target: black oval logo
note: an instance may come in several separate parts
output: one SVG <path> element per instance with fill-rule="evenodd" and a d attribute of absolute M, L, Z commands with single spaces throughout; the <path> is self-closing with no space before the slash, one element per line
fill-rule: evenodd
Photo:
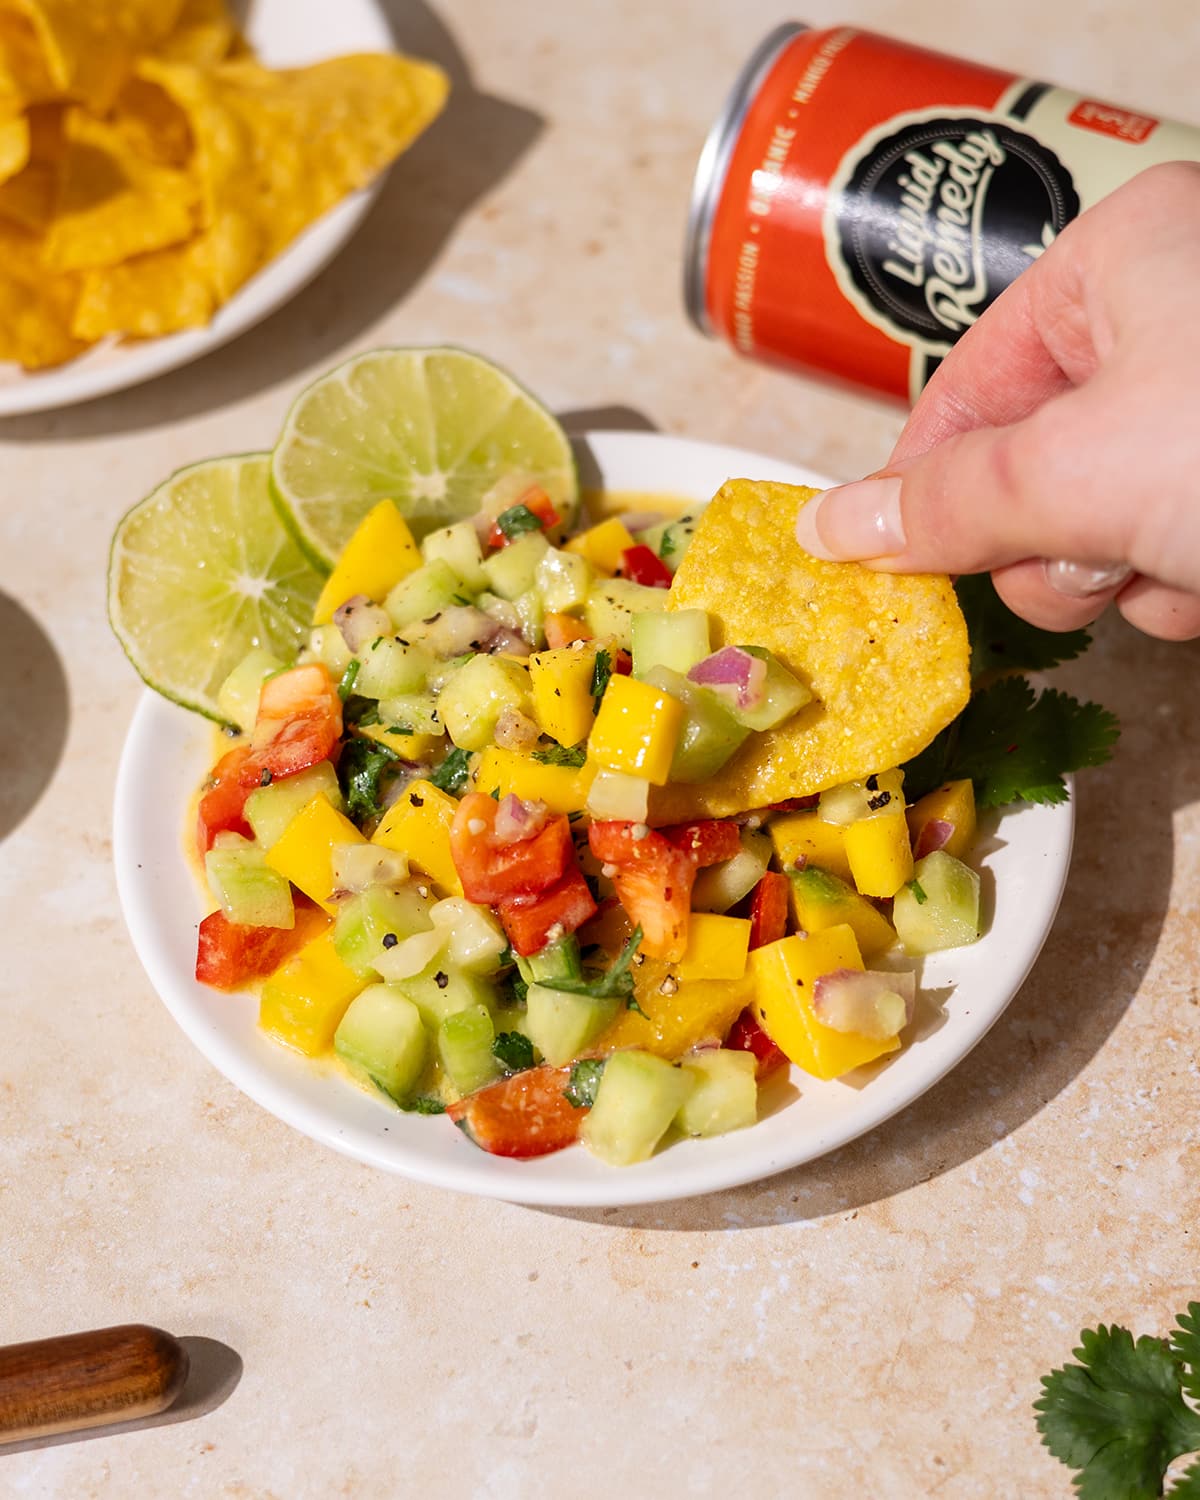
<path fill-rule="evenodd" d="M 996 120 L 948 116 L 908 124 L 873 142 L 855 166 L 837 203 L 837 241 L 845 268 L 861 296 L 895 336 L 944 353 L 1081 209 L 1071 176 L 1055 154 L 1035 139 Z"/>

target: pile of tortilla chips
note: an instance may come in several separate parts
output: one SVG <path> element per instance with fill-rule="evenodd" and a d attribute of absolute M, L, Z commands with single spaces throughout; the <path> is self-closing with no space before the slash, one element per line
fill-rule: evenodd
<path fill-rule="evenodd" d="M 395 54 L 356 54 L 297 69 L 268 70 L 253 57 L 221 0 L 0 0 L 0 359 L 34 369 L 64 362 L 108 335 L 151 337 L 205 324 L 239 287 L 327 209 L 366 183 L 414 140 L 442 108 L 448 85 L 441 70 Z"/>
<path fill-rule="evenodd" d="M 810 557 L 793 538 L 797 513 L 818 491 L 776 483 L 733 479 L 724 485 L 704 512 L 670 589 L 670 608 L 703 607 L 713 619 L 713 645 L 764 646 L 814 691 L 814 701 L 771 733 L 753 735 L 712 780 L 694 785 L 672 784 L 653 792 L 652 819 L 655 824 L 734 815 L 897 767 L 921 751 L 965 707 L 970 693 L 969 650 L 966 626 L 951 583 L 945 576 L 878 573 L 856 563 L 829 563 Z"/>

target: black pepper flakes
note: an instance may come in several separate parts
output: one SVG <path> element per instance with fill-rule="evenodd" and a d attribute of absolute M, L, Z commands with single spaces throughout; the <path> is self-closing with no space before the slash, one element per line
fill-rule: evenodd
<path fill-rule="evenodd" d="M 410 805 L 416 808 L 420 808 L 424 806 L 424 798 L 415 793 L 411 793 L 409 799 Z"/>
<path fill-rule="evenodd" d="M 866 780 L 865 785 L 867 790 L 873 793 L 879 789 L 878 775 L 873 773 Z"/>
<path fill-rule="evenodd" d="M 260 780 L 260 786 L 265 787 L 271 785 L 273 778 L 271 770 L 264 767 L 261 773 Z"/>
<path fill-rule="evenodd" d="M 443 971 L 438 971 L 434 977 L 434 981 L 439 989 L 444 990 L 448 985 L 449 981 L 449 977 L 447 973 Z"/>
<path fill-rule="evenodd" d="M 882 790 L 875 796 L 868 799 L 868 806 L 873 812 L 881 809 L 889 804 L 891 800 L 891 795 L 888 791 Z"/>
<path fill-rule="evenodd" d="M 396 946 L 399 941 L 398 937 L 395 933 L 387 932 L 382 939 L 382 944 L 385 949 L 390 949 Z"/>

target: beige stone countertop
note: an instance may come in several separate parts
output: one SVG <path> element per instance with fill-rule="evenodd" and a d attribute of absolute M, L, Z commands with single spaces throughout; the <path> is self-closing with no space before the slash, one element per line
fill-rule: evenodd
<path fill-rule="evenodd" d="M 850 477 L 880 464 L 901 424 L 898 411 L 746 364 L 688 328 L 680 308 L 680 243 L 691 172 L 704 133 L 745 54 L 787 11 L 767 0 L 578 0 L 554 7 L 541 0 L 390 0 L 400 44 L 448 65 L 456 85 L 451 111 L 398 166 L 360 235 L 312 286 L 255 331 L 191 367 L 93 405 L 0 422 L 0 1339 L 7 1342 L 132 1320 L 213 1342 L 178 1420 L 0 1455 L 0 1495 L 73 1499 L 321 1500 L 335 1496 L 674 1496 L 1067 1497 L 1070 1474 L 1040 1449 L 1031 1409 L 1040 1374 L 1068 1358 L 1080 1327 L 1105 1320 L 1160 1334 L 1200 1287 L 1200 988 L 1200 647 L 1154 644 L 1114 621 L 1063 682 L 1118 711 L 1125 731 L 1115 763 L 1080 780 L 1074 865 L 1059 919 L 1032 975 L 988 1038 L 943 1083 L 886 1126 L 813 1165 L 744 1189 L 654 1208 L 548 1212 L 461 1197 L 367 1169 L 295 1134 L 237 1092 L 192 1047 L 153 993 L 128 941 L 113 882 L 109 815 L 117 760 L 141 688 L 104 622 L 107 539 L 120 513 L 180 463 L 268 444 L 297 388 L 344 355 L 382 343 L 462 343 L 501 361 L 575 424 L 638 425 L 729 442 Z M 859 22 L 1169 115 L 1192 115 L 1200 16 L 1181 0 L 1010 0 L 1003 5 L 812 0 L 807 20 Z"/>

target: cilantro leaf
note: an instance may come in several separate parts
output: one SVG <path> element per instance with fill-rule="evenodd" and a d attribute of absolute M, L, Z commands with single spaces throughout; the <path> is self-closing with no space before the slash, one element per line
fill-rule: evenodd
<path fill-rule="evenodd" d="M 381 811 L 381 781 L 385 773 L 399 758 L 391 749 L 366 738 L 352 737 L 344 742 L 338 765 L 338 779 L 346 798 L 347 812 L 352 819 L 363 819 L 375 816 Z"/>
<path fill-rule="evenodd" d="M 972 778 L 980 807 L 996 807 L 1015 801 L 1055 803 L 1067 800 L 1064 774 L 1108 761 L 1120 730 L 1115 716 L 1094 703 L 1081 703 L 1070 695 L 1051 689 L 1039 695 L 1024 677 L 1004 677 L 973 696 L 961 715 L 905 768 L 905 795 L 912 801 L 951 779 Z"/>
<path fill-rule="evenodd" d="M 572 1064 L 568 1082 L 563 1091 L 564 1096 L 572 1106 L 579 1109 L 590 1108 L 594 1105 L 597 1091 L 605 1065 L 605 1059 L 581 1059 Z"/>
<path fill-rule="evenodd" d="M 446 1112 L 446 1105 L 442 1100 L 434 1096 L 420 1095 L 411 1098 L 400 1105 L 402 1110 L 422 1115 L 439 1115 Z"/>
<path fill-rule="evenodd" d="M 509 1073 L 517 1073 L 534 1067 L 534 1049 L 531 1040 L 519 1031 L 497 1033 L 492 1046 L 493 1055 Z"/>
<path fill-rule="evenodd" d="M 532 751 L 532 759 L 539 763 L 570 768 L 580 768 L 585 764 L 586 753 L 582 746 L 566 747 L 556 742 Z"/>
<path fill-rule="evenodd" d="M 612 655 L 606 648 L 600 648 L 595 654 L 591 690 L 591 694 L 598 708 L 612 674 Z"/>
<path fill-rule="evenodd" d="M 971 655 L 970 668 L 972 680 L 977 682 L 988 673 L 1005 670 L 1028 672 L 1043 671 L 1080 656 L 1091 643 L 1091 635 L 1085 630 L 1058 633 L 1042 630 L 1013 613 L 1000 598 L 988 574 L 960 576 L 954 587 L 967 625 Z"/>
<path fill-rule="evenodd" d="M 1200 1302 L 1191 1302 L 1186 1312 L 1177 1316 L 1178 1327 L 1171 1337 L 1171 1350 L 1185 1370 L 1182 1382 L 1183 1390 L 1191 1399 L 1200 1403 Z"/>
<path fill-rule="evenodd" d="M 466 788 L 469 778 L 469 752 L 461 748 L 457 747 L 451 751 L 437 768 L 427 776 L 427 780 L 433 785 L 443 791 L 452 794 L 457 794 Z"/>
<path fill-rule="evenodd" d="M 1170 1491 L 1170 1500 L 1200 1500 L 1200 1460 L 1189 1466 L 1181 1475 Z"/>
<path fill-rule="evenodd" d="M 496 520 L 496 525 L 506 538 L 511 540 L 525 533 L 543 529 L 543 521 L 525 504 L 517 504 L 500 513 Z"/>
<path fill-rule="evenodd" d="M 643 930 L 640 925 L 635 927 L 628 941 L 608 970 L 598 973 L 592 970 L 592 977 L 580 979 L 556 978 L 548 983 L 553 989 L 597 999 L 614 998 L 630 998 L 633 993 L 633 978 L 630 970 L 633 960 L 643 936 Z"/>
<path fill-rule="evenodd" d="M 1181 1393 L 1181 1366 L 1166 1340 L 1144 1336 L 1135 1342 L 1127 1328 L 1102 1326 L 1081 1333 L 1081 1346 L 1073 1351 L 1080 1364 L 1068 1364 L 1042 1378 L 1043 1394 L 1035 1404 L 1038 1428 L 1050 1453 L 1080 1472 L 1074 1480 L 1082 1500 L 1148 1500 L 1161 1495 L 1165 1471 L 1175 1458 L 1200 1448 L 1200 1415 L 1186 1406 Z"/>
<path fill-rule="evenodd" d="M 924 905 L 928 899 L 927 893 L 916 878 L 908 882 L 908 887 L 915 899 L 918 905 Z"/>
<path fill-rule="evenodd" d="M 352 693 L 344 699 L 343 719 L 346 724 L 364 727 L 380 723 L 377 700 Z"/>
<path fill-rule="evenodd" d="M 362 665 L 358 658 L 353 658 L 346 667 L 339 682 L 337 690 L 343 704 L 350 696 Z"/>

